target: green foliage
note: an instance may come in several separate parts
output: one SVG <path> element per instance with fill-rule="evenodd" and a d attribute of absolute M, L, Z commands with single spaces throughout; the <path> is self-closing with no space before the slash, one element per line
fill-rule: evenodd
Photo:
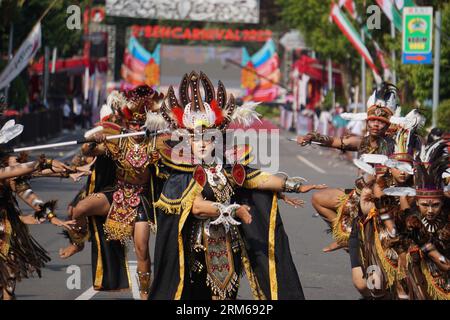
<path fill-rule="evenodd" d="M 13 24 L 13 53 L 17 50 L 42 15 L 54 0 L 5 0 L 0 2 L 0 57 L 7 57 L 11 24 Z M 81 55 L 83 47 L 82 36 L 82 30 L 68 30 L 66 23 L 68 17 L 67 8 L 71 5 L 79 5 L 81 8 L 81 15 L 89 0 L 58 0 L 42 21 L 42 45 L 35 58 L 37 61 L 44 53 L 44 47 L 47 46 L 58 49 L 58 57 L 70 57 L 74 55 Z M 25 70 L 11 83 L 9 99 L 11 107 L 20 109 L 26 104 L 28 76 Z M 1 71 L 8 61 L 2 61 Z"/>
<path fill-rule="evenodd" d="M 450 99 L 449 99 L 442 101 L 439 106 L 437 114 L 438 118 L 438 127 L 444 130 L 449 131 L 450 131 Z"/>
<path fill-rule="evenodd" d="M 27 103 L 28 92 L 27 89 L 26 82 L 22 77 L 18 77 L 12 81 L 11 86 L 9 92 L 9 99 L 11 103 L 9 107 L 11 109 L 19 110 L 23 108 Z"/>
<path fill-rule="evenodd" d="M 270 119 L 272 119 L 280 116 L 280 112 L 278 107 L 276 106 L 270 106 L 262 104 L 263 105 L 259 105 L 256 107 L 256 111 L 260 114 L 261 114 L 261 118 Z"/>
<path fill-rule="evenodd" d="M 318 54 L 319 58 L 323 60 L 329 57 L 342 66 L 341 70 L 346 73 L 352 84 L 360 83 L 360 69 L 361 57 L 335 24 L 329 22 L 330 5 L 331 1 L 303 0 L 275 0 L 281 9 L 281 17 L 289 27 L 298 29 L 303 33 L 307 45 Z M 402 105 L 413 105 L 417 104 L 423 106 L 424 101 L 432 98 L 433 76 L 433 65 L 401 65 L 401 35 L 397 30 L 395 40 L 390 37 L 390 23 L 386 16 L 382 13 L 380 30 L 370 30 L 371 36 L 385 52 L 385 57 L 392 70 L 394 65 L 390 53 L 393 48 L 396 52 L 395 70 L 397 74 L 397 84 L 399 88 Z M 433 6 L 435 11 L 440 9 L 442 18 L 440 81 L 440 101 L 450 99 L 450 2 L 444 1 L 415 0 L 417 5 L 428 6 Z M 368 16 L 364 5 L 374 4 L 374 1 L 355 0 L 357 11 L 364 24 Z M 365 40 L 367 46 L 377 64 L 379 63 L 375 55 L 375 51 L 370 41 Z M 367 83 L 367 92 L 371 92 L 373 83 L 368 76 Z M 349 18 L 356 30 L 360 28 L 360 23 Z M 431 120 L 431 110 L 426 109 L 425 113 L 430 113 Z M 368 68 L 367 75 L 371 74 Z M 346 15 L 346 10 L 342 9 Z"/>
<path fill-rule="evenodd" d="M 66 25 L 67 17 L 68 19 L 67 8 L 71 5 L 80 5 L 82 13 L 84 8 L 89 1 L 87 0 L 58 0 L 42 21 L 42 47 L 46 46 L 58 48 L 58 55 L 64 57 L 69 57 L 73 55 L 82 53 L 82 30 L 69 30 Z M 1 2 L 0 7 L 1 16 L 0 27 L 0 34 L 5 35 L 1 40 L 0 49 L 3 53 L 7 52 L 10 26 L 11 22 L 14 24 L 14 37 L 13 46 L 15 51 L 17 49 L 41 16 L 54 0 L 31 0 L 27 1 L 19 0 L 6 0 Z M 43 50 L 41 49 L 38 55 L 43 55 Z"/>
<path fill-rule="evenodd" d="M 323 110 L 330 111 L 332 107 L 333 99 L 333 95 L 332 91 L 330 91 L 325 95 L 324 100 L 321 106 L 322 111 Z"/>

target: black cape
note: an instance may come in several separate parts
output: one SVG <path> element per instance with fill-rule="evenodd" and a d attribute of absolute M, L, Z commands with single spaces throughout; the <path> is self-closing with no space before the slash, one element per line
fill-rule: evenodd
<path fill-rule="evenodd" d="M 304 299 L 304 295 L 295 265 L 290 252 L 289 243 L 277 205 L 277 195 L 271 192 L 259 191 L 254 189 L 262 176 L 261 171 L 247 168 L 247 177 L 243 187 L 236 191 L 236 203 L 250 205 L 253 218 L 252 224 L 239 226 L 246 249 L 243 258 L 244 267 L 255 299 Z M 184 253 L 187 244 L 188 232 L 184 227 L 191 210 L 194 198 L 201 192 L 202 188 L 193 177 L 193 170 L 188 168 L 175 166 L 164 184 L 160 199 L 156 204 L 158 227 L 156 238 L 154 260 L 154 278 L 150 291 L 149 299 L 169 300 L 174 299 L 190 299 L 189 294 L 184 293 L 185 282 L 189 280 L 188 264 Z"/>
<path fill-rule="evenodd" d="M 91 259 L 93 286 L 95 290 L 104 291 L 110 291 L 121 290 L 130 288 L 130 283 L 126 253 L 126 248 L 118 241 L 107 241 L 103 228 L 103 224 L 105 223 L 106 217 L 96 216 L 90 216 L 88 220 L 88 224 L 91 237 Z M 86 189 L 80 196 L 93 193 L 100 192 L 114 185 L 115 177 L 115 163 L 106 156 L 98 156 L 92 173 L 87 182 Z M 75 205 L 80 199 L 75 199 L 72 205 Z"/>

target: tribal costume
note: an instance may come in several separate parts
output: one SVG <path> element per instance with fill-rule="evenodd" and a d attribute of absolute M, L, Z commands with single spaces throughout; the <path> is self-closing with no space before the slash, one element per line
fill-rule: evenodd
<path fill-rule="evenodd" d="M 91 245 L 92 276 L 94 289 L 103 291 L 108 290 L 115 290 L 128 289 L 130 286 L 130 281 L 128 275 L 128 269 L 125 246 L 118 241 L 107 241 L 103 228 L 106 218 L 99 216 L 88 216 L 89 233 Z M 100 192 L 113 188 L 115 177 L 115 166 L 113 161 L 106 156 L 101 155 L 96 157 L 92 172 L 87 181 L 85 186 L 70 204 L 71 207 L 75 207 L 79 201 L 84 199 L 91 194 Z M 70 231 L 69 235 L 74 243 L 76 240 L 76 233 Z M 79 239 L 83 240 L 83 234 Z M 78 245 L 82 245 L 79 241 Z"/>
<path fill-rule="evenodd" d="M 415 134 L 415 130 L 424 124 L 424 118 L 415 109 L 407 117 L 415 115 L 414 126 L 400 128 L 395 137 L 395 151 L 386 162 L 386 156 L 373 155 L 372 163 L 376 162 L 377 156 L 382 160 L 375 163 L 375 170 L 377 175 L 376 184 L 372 188 L 370 195 L 373 207 L 361 220 L 359 224 L 361 251 L 361 260 L 364 274 L 369 278 L 378 277 L 379 285 L 368 288 L 374 298 L 407 299 L 406 270 L 406 257 L 407 247 L 405 219 L 409 214 L 409 204 L 405 198 L 403 205 L 400 204 L 400 197 L 384 195 L 383 190 L 388 190 L 392 187 L 411 187 L 413 182 L 411 177 L 403 182 L 403 185 L 396 181 L 400 176 L 395 179 L 393 173 L 394 168 L 412 176 L 413 170 L 413 158 L 421 143 L 419 138 Z M 377 275 L 370 274 L 378 271 Z M 365 154 L 363 158 L 368 158 Z"/>
<path fill-rule="evenodd" d="M 155 222 L 153 209 L 151 205 L 156 195 L 154 188 L 157 179 L 155 163 L 150 154 L 156 149 L 152 144 L 150 139 L 146 138 L 140 142 L 136 142 L 131 138 L 123 138 L 116 143 L 107 142 L 107 156 L 114 160 L 116 167 L 116 182 L 113 189 L 102 191 L 107 197 L 111 205 L 111 208 L 104 226 L 105 232 L 109 240 L 117 240 L 124 242 L 132 238 L 132 231 L 135 222 L 140 222 L 147 221 L 155 229 Z M 136 177 L 141 175 L 148 170 L 150 171 L 150 177 L 148 183 L 138 185 L 128 182 L 130 178 Z"/>
<path fill-rule="evenodd" d="M 168 177 L 156 206 L 158 210 L 158 227 L 155 250 L 155 276 L 150 292 L 149 299 L 236 299 L 241 275 L 245 270 L 255 299 L 303 299 L 304 295 L 290 251 L 289 244 L 278 210 L 276 193 L 255 189 L 270 176 L 259 170 L 250 169 L 247 165 L 251 160 L 249 146 L 238 146 L 224 152 L 224 157 L 218 155 L 211 162 L 198 164 L 193 159 L 189 150 L 180 154 L 172 144 L 173 140 L 161 140 L 160 152 Z M 192 73 L 183 77 L 178 101 L 171 86 L 168 92 L 167 100 L 161 107 L 162 115 L 173 129 L 186 128 L 186 136 L 195 139 L 206 132 L 202 129 L 215 128 L 224 131 L 240 110 L 254 115 L 251 108 L 237 107 L 232 95 L 228 98 L 223 84 L 219 82 L 217 96 L 209 79 L 202 73 Z M 219 218 L 205 217 L 194 214 L 195 201 L 199 197 L 212 203 L 218 210 Z M 249 206 L 253 221 L 248 225 L 235 220 L 236 208 L 244 204 Z M 203 85 L 206 98 L 204 102 L 200 95 L 200 81 Z M 230 160 L 223 164 L 223 158 Z"/>
<path fill-rule="evenodd" d="M 388 194 L 397 194 L 401 193 L 416 197 L 416 205 L 405 219 L 406 238 L 408 251 L 407 256 L 407 283 L 409 298 L 413 300 L 422 300 L 429 299 L 450 300 L 450 284 L 448 272 L 450 267 L 450 228 L 449 217 L 450 209 L 443 192 L 443 176 L 448 175 L 449 157 L 445 140 L 440 139 L 433 142 L 425 148 L 415 160 L 415 188 L 390 188 L 384 191 Z"/>
<path fill-rule="evenodd" d="M 12 297 L 14 292 L 15 281 L 19 281 L 23 278 L 27 278 L 35 272 L 41 278 L 41 269 L 50 259 L 47 253 L 36 241 L 31 235 L 27 227 L 20 219 L 21 213 L 16 200 L 10 187 L 6 181 L 0 184 L 0 287 L 5 288 Z"/>
<path fill-rule="evenodd" d="M 359 203 L 362 189 L 366 187 L 364 177 L 360 177 L 355 182 L 355 189 L 345 189 L 345 195 L 339 199 L 340 203 L 337 210 L 337 216 L 332 226 L 332 233 L 334 238 L 340 245 L 345 246 L 349 245 L 353 251 L 356 244 L 355 238 L 356 232 L 352 233 L 352 228 L 354 225 L 354 219 L 361 215 Z M 379 91 L 375 90 L 367 103 L 368 111 L 358 120 L 379 120 L 388 123 L 394 111 L 397 106 L 396 101 L 396 87 L 387 85 Z M 363 137 L 358 149 L 358 156 L 364 154 L 375 154 L 390 155 L 394 150 L 395 143 L 393 139 L 386 135 L 376 137 L 376 147 L 371 146 L 371 140 L 374 136 L 367 136 Z M 355 251 L 351 257 L 352 267 L 358 266 L 359 262 L 355 258 Z M 359 114 L 353 114 L 352 116 L 358 118 Z M 351 233 L 353 240 L 349 243 Z"/>
<path fill-rule="evenodd" d="M 97 197 L 102 204 L 102 211 L 100 215 L 107 215 L 101 232 L 107 239 L 120 241 L 123 245 L 130 240 L 134 241 L 138 264 L 137 273 L 141 297 L 146 300 L 150 283 L 150 258 L 148 246 L 148 226 L 152 230 L 156 229 L 155 211 L 153 204 L 158 199 L 161 185 L 157 163 L 159 158 L 156 149 L 156 138 L 146 136 L 142 138 L 128 137 L 112 139 L 106 139 L 107 135 L 123 133 L 125 129 L 114 123 L 102 121 L 100 131 L 101 141 L 94 142 L 83 146 L 83 151 L 85 155 L 95 156 L 104 155 L 113 161 L 115 168 L 115 179 L 112 186 L 103 188 L 97 193 L 92 193 L 88 197 Z M 159 102 L 164 96 L 145 85 L 137 87 L 123 94 L 116 92 L 112 93 L 108 98 L 120 116 L 120 120 L 129 132 L 140 131 L 145 123 L 147 112 L 159 110 Z M 77 213 L 77 217 L 90 215 L 89 210 L 79 209 Z M 120 262 L 124 262 L 121 257 Z"/>
<path fill-rule="evenodd" d="M 450 260 L 450 206 L 443 194 L 443 174 L 448 171 L 450 158 L 446 150 L 446 141 L 438 140 L 427 147 L 426 152 L 421 154 L 421 158 L 416 160 L 416 169 L 415 178 L 416 194 L 417 212 L 406 221 L 411 241 L 408 256 L 410 281 L 410 296 L 415 299 L 450 300 L 450 280 L 449 276 Z"/>
<path fill-rule="evenodd" d="M 52 159 L 47 160 L 42 155 L 40 160 L 36 162 L 16 165 L 16 168 L 21 166 L 26 169 L 27 173 L 21 174 L 22 177 L 12 176 L 3 179 L 0 183 L 0 283 L 1 295 L 3 298 L 3 289 L 12 298 L 14 298 L 15 283 L 23 278 L 29 278 L 35 271 L 40 278 L 41 276 L 41 269 L 50 259 L 47 253 L 36 241 L 31 235 L 28 228 L 21 219 L 21 213 L 14 194 L 29 195 L 33 193 L 27 181 L 23 176 L 39 170 L 44 170 L 52 167 Z M 13 120 L 9 120 L 0 131 L 0 143 L 3 144 L 14 138 L 22 132 L 23 126 L 15 124 Z M 3 174 L 12 169 L 8 165 L 10 155 L 0 150 L 0 167 Z M 43 214 L 47 214 L 49 220 L 55 216 L 52 209 L 41 201 L 37 197 L 39 201 L 32 202 L 34 206 L 42 206 L 44 210 Z"/>

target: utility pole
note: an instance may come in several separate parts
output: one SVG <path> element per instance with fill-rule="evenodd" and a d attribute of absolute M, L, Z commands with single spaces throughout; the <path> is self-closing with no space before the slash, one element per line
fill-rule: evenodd
<path fill-rule="evenodd" d="M 12 59 L 13 55 L 12 56 L 13 46 L 13 41 L 14 29 L 14 25 L 11 21 L 10 26 L 9 42 L 8 51 L 8 61 L 10 61 Z M 9 101 L 8 102 L 9 89 L 10 85 L 7 85 L 5 89 L 5 102 L 7 106 Z"/>
<path fill-rule="evenodd" d="M 50 52 L 50 48 L 47 46 L 45 46 L 44 57 L 44 86 L 43 99 L 43 103 L 46 108 L 48 107 L 48 103 L 47 98 L 49 83 L 49 68 Z"/>
<path fill-rule="evenodd" d="M 440 60 L 441 24 L 441 15 L 440 11 L 436 11 L 435 20 L 435 38 L 434 57 L 434 61 L 433 84 L 433 105 L 432 112 L 433 110 L 432 121 L 432 127 L 436 127 L 437 123 L 437 111 L 439 104 L 439 94 L 440 72 Z"/>
<path fill-rule="evenodd" d="M 392 81 L 395 86 L 396 84 L 396 57 L 395 50 L 393 49 L 391 50 L 392 68 Z M 395 39 L 395 26 L 393 22 L 391 20 L 391 38 L 394 39 Z"/>
<path fill-rule="evenodd" d="M 365 61 L 363 57 L 361 57 L 361 91 L 362 93 L 361 95 L 361 99 L 363 106 L 366 102 L 366 66 Z M 361 38 L 363 43 L 365 42 L 365 38 L 364 31 L 365 30 L 361 29 Z"/>
<path fill-rule="evenodd" d="M 335 108 L 335 95 L 333 79 L 333 74 L 332 76 L 333 71 L 332 66 L 332 62 L 331 58 L 328 58 L 327 64 L 328 66 L 328 90 L 332 92 L 332 106 L 331 110 L 334 110 Z"/>

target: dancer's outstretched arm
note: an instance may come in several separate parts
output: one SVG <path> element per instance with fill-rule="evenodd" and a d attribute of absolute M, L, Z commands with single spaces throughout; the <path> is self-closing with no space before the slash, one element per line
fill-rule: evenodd
<path fill-rule="evenodd" d="M 356 151 L 358 150 L 362 140 L 362 137 L 355 136 L 351 136 L 335 137 L 323 135 L 316 132 L 311 132 L 306 135 L 297 137 L 297 143 L 303 146 L 310 144 L 312 142 L 318 142 L 321 146 L 339 149 L 343 151 Z"/>
<path fill-rule="evenodd" d="M 268 175 L 266 180 L 259 184 L 256 189 L 263 190 L 278 192 L 286 192 L 305 193 L 311 190 L 316 189 L 318 190 L 327 188 L 326 184 L 310 185 L 303 185 L 301 182 L 292 180 L 292 178 L 284 178 L 274 175 Z"/>
<path fill-rule="evenodd" d="M 41 165 L 40 161 L 33 161 L 31 162 L 23 163 L 11 166 L 3 167 L 5 168 L 0 168 L 0 180 L 8 179 L 21 176 L 28 175 L 40 169 Z"/>

